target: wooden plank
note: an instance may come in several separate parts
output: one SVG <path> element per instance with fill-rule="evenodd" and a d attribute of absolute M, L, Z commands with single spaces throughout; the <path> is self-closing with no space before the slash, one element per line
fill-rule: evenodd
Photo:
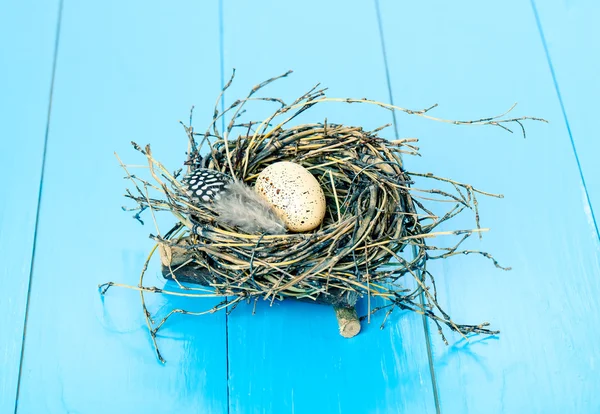
<path fill-rule="evenodd" d="M 591 204 L 590 220 L 593 220 L 599 237 L 598 221 L 600 216 L 600 166 L 596 158 L 600 151 L 600 142 L 596 139 L 597 131 L 595 107 L 597 98 L 600 94 L 600 62 L 598 58 L 600 51 L 600 44 L 592 39 L 600 39 L 600 29 L 597 24 L 600 17 L 600 3 L 590 0 L 573 2 L 554 1 L 532 1 L 547 51 L 547 56 L 552 69 L 556 87 L 569 131 L 586 186 L 587 197 Z"/>
<path fill-rule="evenodd" d="M 600 348 L 594 328 L 600 324 L 598 242 L 585 199 L 578 170 L 530 4 L 518 1 L 484 3 L 476 1 L 453 3 L 434 1 L 403 3 L 384 0 L 382 10 L 395 104 L 421 109 L 437 102 L 441 104 L 430 114 L 453 119 L 471 119 L 500 113 L 514 102 L 520 102 L 514 114 L 543 116 L 551 121 L 550 125 L 527 123 L 527 140 L 519 136 L 519 127 L 513 136 L 498 128 L 460 127 L 407 117 L 399 118 L 401 135 L 420 137 L 422 158 L 407 168 L 419 171 L 430 171 L 506 195 L 504 200 L 480 198 L 482 225 L 493 230 L 480 241 L 473 239 L 466 247 L 492 252 L 503 264 L 514 267 L 510 272 L 499 271 L 483 258 L 462 256 L 438 263 L 431 271 L 438 276 L 439 299 L 456 321 L 477 323 L 486 320 L 503 332 L 496 338 L 473 338 L 468 344 L 457 335 L 450 336 L 451 346 L 447 347 L 434 335 L 435 368 L 440 391 L 441 411 L 445 413 L 599 412 L 600 406 L 595 394 L 600 386 L 597 364 Z M 472 228 L 472 216 L 468 215 L 444 228 Z"/>
<path fill-rule="evenodd" d="M 0 137 L 0 173 L 5 182 L 0 204 L 0 300 L 0 413 L 13 413 L 18 379 L 33 245 L 49 98 L 58 7 L 58 1 L 39 2 L 25 1 L 3 6 L 3 10 L 0 14 L 0 97 L 0 123 L 2 130 Z"/>
<path fill-rule="evenodd" d="M 218 5 L 191 1 L 148 5 L 144 2 L 97 1 L 65 3 L 38 235 L 18 409 L 21 413 L 66 412 L 95 413 L 118 412 L 142 413 L 159 412 L 227 412 L 225 317 L 222 313 L 200 318 L 180 316 L 169 321 L 158 340 L 167 363 L 164 367 L 155 357 L 142 313 L 138 292 L 113 287 L 102 300 L 96 285 L 111 280 L 137 285 L 140 270 L 152 245 L 147 234 L 156 233 L 147 214 L 144 227 L 121 210 L 126 183 L 112 151 L 117 151 L 125 162 L 144 165 L 145 160 L 131 149 L 130 140 L 153 144 L 154 154 L 173 171 L 183 165 L 187 141 L 178 119 L 187 120 L 191 104 L 197 104 L 196 125 L 206 126 L 212 116 L 212 107 L 219 90 Z M 150 309 L 162 316 L 172 308 L 209 309 L 215 302 L 175 300 L 163 296 L 147 295 Z M 161 286 L 159 259 L 155 257 L 148 271 L 147 284 Z M 144 169 L 135 169 L 135 173 L 147 175 Z"/>
<path fill-rule="evenodd" d="M 333 309 L 324 306 L 294 302 L 268 303 L 260 301 L 254 316 L 251 305 L 237 308 L 229 317 L 230 413 L 255 413 L 369 412 L 374 413 L 407 412 L 430 413 L 435 411 L 422 323 L 418 315 L 396 313 L 384 331 L 379 331 L 382 314 L 353 339 L 344 339 L 339 335 Z M 349 8 L 347 2 L 320 2 L 312 0 L 299 3 L 272 2 L 224 3 L 224 49 L 226 76 L 233 66 L 237 69 L 236 79 L 226 99 L 230 102 L 242 96 L 255 84 L 290 69 L 295 70 L 291 76 L 268 87 L 262 94 L 280 96 L 288 100 L 296 98 L 318 82 L 330 88 L 327 95 L 342 97 L 369 97 L 387 101 L 385 74 L 375 11 L 373 3 L 356 2 Z M 391 121 L 390 113 L 381 109 L 335 104 L 327 104 L 310 110 L 302 119 L 307 122 L 322 122 L 326 116 L 329 122 L 363 125 L 367 128 L 375 128 Z M 247 120 L 261 119 L 270 112 L 258 104 L 248 110 Z M 393 131 L 389 130 L 387 136 L 393 137 Z"/>

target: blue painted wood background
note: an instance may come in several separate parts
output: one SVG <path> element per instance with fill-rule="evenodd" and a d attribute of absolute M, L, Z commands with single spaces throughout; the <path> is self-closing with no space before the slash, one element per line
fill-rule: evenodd
<path fill-rule="evenodd" d="M 596 98 L 600 93 L 600 5 L 594 0 L 418 1 L 262 1 L 178 2 L 31 0 L 2 5 L 0 15 L 0 171 L 4 180 L 0 212 L 0 413 L 400 413 L 600 413 L 600 342 L 600 242 L 596 218 L 600 215 L 600 180 Z M 298 303 L 259 304 L 255 315 L 244 305 L 227 317 L 223 314 L 172 319 L 159 336 L 166 366 L 155 360 L 136 292 L 114 289 L 102 300 L 95 286 L 110 279 L 135 284 L 150 247 L 151 226 L 142 226 L 121 210 L 124 183 L 113 152 L 128 160 L 137 159 L 128 142 L 151 143 L 162 161 L 175 169 L 184 158 L 185 140 L 179 123 L 195 104 L 195 126 L 209 123 L 216 94 L 234 66 L 239 76 L 225 100 L 231 102 L 259 81 L 293 68 L 294 75 L 270 87 L 275 94 L 294 98 L 318 81 L 329 87 L 329 96 L 368 97 L 416 109 L 439 103 L 438 116 L 467 120 L 497 113 L 519 101 L 518 113 L 546 117 L 551 124 L 529 124 L 527 139 L 492 128 L 450 126 L 378 110 L 333 104 L 313 111 L 314 118 L 375 127 L 393 120 L 399 137 L 419 137 L 423 158 L 406 160 L 408 170 L 435 172 L 505 195 L 504 200 L 480 199 L 483 225 L 493 230 L 469 246 L 491 252 L 514 270 L 504 273 L 477 256 L 454 258 L 434 265 L 441 301 L 457 321 L 471 322 L 486 319 L 503 332 L 499 337 L 467 341 L 452 335 L 448 347 L 418 315 L 397 313 L 382 332 L 375 321 L 350 341 L 340 337 L 330 308 Z M 147 296 L 151 310 L 163 315 L 174 307 L 208 309 L 216 303 Z M 149 283 L 163 284 L 156 261 L 147 274 Z M 451 225 L 471 227 L 468 216 Z"/>

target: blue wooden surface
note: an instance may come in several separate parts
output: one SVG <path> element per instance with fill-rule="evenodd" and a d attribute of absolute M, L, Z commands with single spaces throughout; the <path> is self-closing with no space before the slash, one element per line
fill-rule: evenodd
<path fill-rule="evenodd" d="M 238 309 L 229 316 L 229 356 L 231 413 L 342 412 L 370 413 L 411 412 L 427 413 L 435 411 L 421 316 L 413 314 L 395 314 L 386 331 L 379 331 L 382 315 L 378 315 L 361 335 L 349 340 L 341 337 L 337 330 L 337 324 L 331 307 L 285 302 L 272 305 L 259 302 L 256 315 L 252 316 L 252 306 Z M 328 95 L 334 97 L 369 97 L 387 102 L 388 94 L 376 15 L 372 2 L 354 2 L 350 8 L 346 1 L 323 2 L 312 0 L 289 4 L 277 1 L 264 1 L 232 5 L 226 1 L 224 13 L 224 47 L 225 67 L 235 67 L 239 76 L 229 95 L 229 101 L 237 98 L 250 87 L 265 78 L 293 69 L 293 74 L 269 87 L 263 95 L 274 94 L 292 100 L 301 95 L 318 81 L 329 88 Z M 328 122 L 363 126 L 373 129 L 392 121 L 390 113 L 379 108 L 338 104 L 325 104 L 305 113 L 302 120 L 321 123 L 327 116 Z M 294 29 L 286 16 L 293 16 L 301 25 Z M 256 22 L 248 34 L 244 28 L 248 22 Z M 261 120 L 266 114 L 254 118 L 256 112 L 252 112 L 253 120 Z"/>
<path fill-rule="evenodd" d="M 218 8 L 190 1 L 173 6 L 156 2 L 151 8 L 144 2 L 101 1 L 80 3 L 67 1 L 64 6 L 52 116 L 42 198 L 18 408 L 18 413 L 79 413 L 102 412 L 126 413 L 174 412 L 225 412 L 227 407 L 225 316 L 221 313 L 200 318 L 173 318 L 158 337 L 167 363 L 164 367 L 155 359 L 142 314 L 138 292 L 112 289 L 102 302 L 96 284 L 111 280 L 137 284 L 139 272 L 152 245 L 147 235 L 155 232 L 149 215 L 143 227 L 121 210 L 126 183 L 112 151 L 117 151 L 125 162 L 142 165 L 145 161 L 131 149 L 130 140 L 153 144 L 154 151 L 173 170 L 180 167 L 188 144 L 178 120 L 187 118 L 191 105 L 197 103 L 197 122 L 204 126 L 211 118 L 214 98 L 219 92 Z M 184 302 L 148 295 L 150 309 L 164 315 L 171 307 L 185 306 Z M 162 284 L 157 261 L 149 268 L 148 284 Z M 210 308 L 215 304 L 208 300 L 195 307 Z"/>
<path fill-rule="evenodd" d="M 0 174 L 4 179 L 3 191 L 0 197 L 0 321 L 0 413 L 13 412 L 18 378 L 34 236 L 49 99 L 58 7 L 58 1 L 48 1 L 38 5 L 36 1 L 24 1 L 9 7 L 3 6 L 0 16 Z"/>
<path fill-rule="evenodd" d="M 600 184 L 595 160 L 594 101 L 599 83 L 594 21 L 599 9 L 593 1 L 419 2 L 379 0 L 390 79 L 387 83 L 375 2 L 234 2 L 179 2 L 175 4 L 107 1 L 82 3 L 65 0 L 27 322 L 17 413 L 173 412 L 250 413 L 321 412 L 363 413 L 414 412 L 431 413 L 598 412 L 600 346 L 594 328 L 600 324 L 600 246 L 591 211 L 598 211 Z M 419 109 L 437 102 L 439 116 L 462 119 L 497 114 L 518 100 L 518 114 L 545 116 L 551 124 L 528 124 L 528 139 L 493 128 L 454 127 L 398 115 L 399 135 L 420 137 L 423 158 L 407 160 L 409 169 L 437 172 L 507 196 L 503 200 L 480 198 L 482 225 L 493 230 L 469 246 L 492 252 L 513 271 L 504 273 L 479 257 L 457 257 L 433 266 L 443 304 L 459 323 L 488 320 L 503 333 L 497 338 L 466 341 L 451 335 L 451 347 L 444 346 L 431 327 L 433 360 L 440 405 L 436 407 L 422 321 L 416 315 L 396 314 L 382 332 L 375 321 L 353 340 L 340 339 L 330 309 L 300 303 L 259 304 L 256 315 L 242 305 L 227 320 L 223 314 L 173 319 L 158 339 L 167 362 L 163 367 L 154 357 L 136 291 L 112 289 L 102 301 L 94 287 L 101 281 L 116 280 L 134 284 L 152 243 L 146 237 L 155 231 L 148 216 L 144 227 L 120 210 L 125 182 L 112 153 L 116 150 L 126 162 L 143 163 L 128 142 L 149 143 L 172 170 L 184 158 L 185 140 L 178 119 L 186 119 L 191 104 L 196 104 L 195 126 L 207 124 L 220 83 L 234 66 L 238 71 L 237 81 L 226 98 L 229 102 L 263 79 L 293 68 L 296 73 L 267 90 L 286 98 L 294 98 L 318 81 L 330 87 L 329 96 L 365 96 L 388 102 L 388 86 L 397 105 Z M 4 178 L 19 173 L 0 200 L 0 414 L 14 412 L 41 169 L 57 11 L 56 2 L 14 5 L 1 14 L 1 167 Z M 302 118 L 376 126 L 390 121 L 389 114 L 377 109 L 331 104 Z M 174 307 L 210 308 L 214 303 L 147 296 L 151 309 L 163 315 Z M 149 268 L 148 283 L 162 285 L 156 259 Z M 469 216 L 448 226 L 472 228 Z M 251 112 L 259 118 L 268 110 L 255 107 Z"/>
<path fill-rule="evenodd" d="M 595 394 L 600 387 L 600 377 L 597 366 L 600 348 L 588 328 L 600 325 L 598 241 L 582 191 L 582 184 L 530 4 L 522 1 L 498 2 L 493 12 L 478 1 L 451 3 L 439 1 L 406 4 L 384 0 L 382 7 L 394 97 L 397 102 L 413 107 L 423 107 L 440 102 L 434 114 L 453 119 L 469 119 L 500 113 L 518 101 L 517 114 L 542 116 L 550 120 L 550 124 L 527 123 L 528 137 L 524 140 L 518 133 L 511 135 L 498 128 L 460 128 L 409 119 L 401 120 L 401 132 L 421 137 L 422 158 L 415 161 L 413 169 L 433 171 L 506 196 L 503 200 L 479 198 L 483 226 L 493 229 L 481 242 L 474 238 L 468 246 L 490 252 L 513 271 L 501 272 L 484 259 L 470 256 L 450 259 L 431 268 L 438 277 L 438 289 L 447 310 L 458 322 L 487 320 L 502 331 L 498 339 L 472 340 L 469 346 L 456 335 L 452 336 L 451 346 L 447 347 L 433 334 L 435 365 L 442 412 L 447 413 L 529 413 L 600 412 L 600 404 Z M 469 228 L 472 218 L 467 215 L 448 227 Z M 429 33 L 427 44 L 407 40 Z"/>
<path fill-rule="evenodd" d="M 590 221 L 594 221 L 596 232 L 599 232 L 598 222 L 600 215 L 600 166 L 596 159 L 600 151 L 600 142 L 597 138 L 596 112 L 597 98 L 600 94 L 600 45 L 596 39 L 600 38 L 600 28 L 597 24 L 600 18 L 600 3 L 592 0 L 565 1 L 561 0 L 541 1 L 534 1 L 535 9 L 547 52 L 547 57 L 552 67 L 557 93 L 560 99 L 565 120 L 568 124 L 569 134 L 585 180 L 584 197 L 589 198 L 591 205 Z"/>

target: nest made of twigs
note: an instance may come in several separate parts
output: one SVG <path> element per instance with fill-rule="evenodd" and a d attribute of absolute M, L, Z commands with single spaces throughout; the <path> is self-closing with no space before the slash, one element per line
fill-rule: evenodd
<path fill-rule="evenodd" d="M 204 166 L 227 173 L 229 159 L 237 178 L 251 186 L 259 173 L 270 164 L 279 161 L 292 161 L 305 167 L 317 178 L 325 194 L 327 209 L 324 223 L 312 232 L 277 235 L 245 234 L 220 224 L 217 215 L 208 208 L 191 209 L 187 216 L 191 224 L 192 243 L 189 247 L 193 250 L 196 264 L 212 273 L 216 282 L 213 286 L 236 296 L 249 296 L 310 298 L 327 302 L 330 288 L 336 293 L 360 291 L 367 278 L 375 290 L 378 283 L 391 283 L 404 274 L 397 269 L 382 271 L 377 269 L 396 257 L 400 266 L 407 269 L 413 266 L 399 255 L 414 237 L 429 232 L 431 225 L 422 226 L 419 222 L 417 208 L 410 195 L 410 177 L 402 168 L 400 154 L 409 144 L 403 141 L 389 142 L 357 127 L 339 125 L 313 124 L 287 129 L 280 128 L 269 135 L 243 136 L 234 141 L 229 141 L 229 150 L 225 151 L 225 144 L 219 145 L 203 161 Z"/>
<path fill-rule="evenodd" d="M 442 336 L 442 325 L 461 333 L 497 333 L 487 328 L 487 323 L 476 325 L 457 325 L 438 305 L 434 279 L 427 269 L 427 262 L 463 253 L 477 253 L 489 258 L 497 267 L 502 268 L 488 253 L 461 250 L 461 243 L 480 230 L 476 195 L 498 196 L 475 189 L 470 185 L 428 174 L 406 171 L 403 155 L 417 155 L 416 139 L 387 140 L 378 136 L 383 127 L 373 131 L 354 126 L 320 123 L 291 125 L 295 117 L 321 102 L 364 103 L 453 124 L 493 125 L 508 129 L 507 124 L 521 122 L 531 117 L 509 118 L 502 116 L 462 122 L 434 118 L 428 114 L 429 109 L 414 111 L 364 99 L 334 99 L 325 97 L 323 89 L 313 88 L 289 105 L 277 98 L 257 98 L 253 95 L 277 77 L 255 86 L 246 98 L 237 101 L 220 113 L 217 100 L 213 121 L 205 133 L 196 133 L 191 125 L 183 125 L 190 143 L 186 163 L 188 172 L 198 167 L 210 168 L 227 174 L 251 186 L 260 172 L 275 161 L 291 161 L 304 166 L 317 178 L 326 196 L 327 213 L 324 222 L 315 231 L 277 235 L 247 234 L 219 222 L 218 217 L 210 208 L 196 205 L 189 197 L 181 181 L 186 170 L 171 172 L 155 159 L 149 147 L 133 146 L 146 156 L 153 181 L 129 174 L 126 164 L 121 164 L 136 189 L 127 193 L 140 211 L 168 211 L 178 219 L 176 225 L 162 236 L 153 236 L 158 246 L 170 259 L 162 262 L 168 269 L 167 274 L 178 283 L 178 287 L 189 290 L 180 282 L 195 282 L 211 287 L 211 296 L 234 296 L 213 309 L 232 309 L 242 300 L 263 298 L 271 301 L 286 298 L 294 298 L 334 304 L 353 304 L 357 297 L 367 296 L 381 299 L 385 304 L 369 310 L 369 314 L 387 307 L 388 313 L 397 308 L 425 314 L 437 325 Z M 246 104 L 254 100 L 269 101 L 280 105 L 267 120 L 241 123 L 240 117 Z M 473 229 L 437 232 L 437 226 L 466 210 L 473 210 L 475 219 Z M 445 214 L 435 214 L 418 195 L 435 194 L 442 205 L 450 205 Z M 455 247 L 437 247 L 425 242 L 439 234 L 459 236 Z M 415 176 L 421 181 L 446 185 L 450 190 L 414 188 Z M 143 292 L 170 293 L 167 289 L 144 286 L 142 278 L 137 289 Z M 222 134 L 217 127 L 227 114 L 229 120 Z M 205 296 L 203 292 L 187 291 L 186 296 Z M 163 320 L 158 327 L 149 327 L 154 337 Z M 177 251 L 178 261 L 170 261 Z M 104 288 L 118 284 L 110 282 Z M 402 282 L 407 276 L 411 283 Z"/>

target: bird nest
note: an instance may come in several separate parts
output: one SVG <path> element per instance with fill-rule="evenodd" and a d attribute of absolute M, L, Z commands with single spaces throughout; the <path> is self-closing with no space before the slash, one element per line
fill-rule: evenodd
<path fill-rule="evenodd" d="M 383 127 L 369 132 L 360 127 L 323 122 L 299 125 L 292 124 L 298 115 L 323 102 L 359 103 L 442 121 L 429 115 L 429 109 L 413 111 L 365 99 L 329 99 L 318 85 L 290 104 L 276 98 L 254 97 L 258 90 L 286 74 L 255 86 L 245 98 L 220 111 L 220 95 L 209 130 L 197 133 L 191 125 L 184 125 L 189 144 L 185 168 L 172 172 L 155 158 L 150 148 L 133 144 L 147 159 L 150 173 L 147 179 L 129 173 L 127 165 L 121 163 L 133 187 L 125 195 L 136 203 L 137 219 L 144 210 L 154 215 L 163 210 L 175 216 L 177 222 L 167 233 L 150 236 L 157 242 L 152 252 L 159 251 L 164 276 L 173 281 L 169 288 L 145 287 L 142 277 L 138 286 L 127 286 L 142 291 L 142 305 L 154 342 L 158 330 L 173 313 L 201 314 L 221 310 L 232 311 L 240 302 L 262 299 L 272 301 L 290 298 L 333 305 L 338 308 L 350 308 L 362 297 L 371 298 L 366 316 L 384 309 L 388 316 L 395 309 L 414 311 L 429 317 L 445 340 L 442 326 L 465 335 L 473 333 L 496 334 L 486 324 L 464 325 L 455 323 L 438 304 L 434 277 L 427 269 L 427 262 L 460 254 L 479 254 L 491 260 L 496 267 L 503 269 L 488 253 L 461 249 L 462 242 L 480 231 L 477 195 L 501 197 L 478 190 L 467 184 L 429 174 L 407 171 L 403 156 L 417 154 L 416 139 L 387 140 L 379 136 Z M 324 222 L 312 232 L 279 234 L 249 233 L 222 222 L 212 209 L 194 202 L 186 190 L 183 177 L 200 167 L 222 172 L 250 186 L 267 166 L 280 161 L 291 161 L 308 169 L 319 182 L 327 200 Z M 177 308 L 156 324 L 150 317 L 143 297 L 144 292 L 181 295 L 194 297 L 223 296 L 223 302 L 205 312 L 190 312 Z M 274 102 L 278 107 L 268 119 L 256 122 L 241 122 L 241 116 L 247 103 L 258 100 Z M 440 225 L 467 210 L 475 212 L 473 229 L 452 231 L 437 231 Z M 503 116 L 464 122 L 448 121 L 457 124 L 495 125 L 506 129 L 510 123 L 521 124 L 530 117 L 512 118 Z M 441 234 L 459 237 L 454 247 L 437 247 L 428 241 Z M 450 207 L 442 214 L 434 214 L 431 203 Z M 111 286 L 126 286 L 119 283 L 110 282 L 101 286 L 103 294 Z M 415 187 L 414 179 L 432 185 L 425 189 Z M 192 287 L 189 283 L 210 287 L 210 292 Z M 436 183 L 453 190 L 437 190 Z"/>

